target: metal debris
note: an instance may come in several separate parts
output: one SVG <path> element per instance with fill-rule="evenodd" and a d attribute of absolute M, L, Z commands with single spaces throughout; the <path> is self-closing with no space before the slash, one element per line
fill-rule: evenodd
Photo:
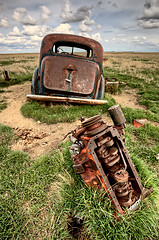
<path fill-rule="evenodd" d="M 148 120 L 146 119 L 135 119 L 133 122 L 134 127 L 137 128 L 144 127 L 147 122 L 148 124 Z"/>
<path fill-rule="evenodd" d="M 108 193 L 115 207 L 120 214 L 124 215 L 125 207 L 132 211 L 137 209 L 141 200 L 151 193 L 152 189 L 148 190 L 143 188 L 141 181 L 126 148 L 124 133 L 124 129 L 126 126 L 126 121 L 124 116 L 118 104 L 108 109 L 109 112 L 114 123 L 115 124 L 111 126 L 104 123 L 100 115 L 97 115 L 90 118 L 81 122 L 81 126 L 75 129 L 70 137 L 70 138 L 73 143 L 70 147 L 70 151 L 73 161 L 73 168 L 76 173 L 81 175 L 84 182 L 89 186 L 96 188 L 104 188 Z"/>

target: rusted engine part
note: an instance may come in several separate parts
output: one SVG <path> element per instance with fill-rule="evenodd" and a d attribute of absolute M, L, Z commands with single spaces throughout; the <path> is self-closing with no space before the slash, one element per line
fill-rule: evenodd
<path fill-rule="evenodd" d="M 124 209 L 126 206 L 130 210 L 135 210 L 138 206 L 141 200 L 151 193 L 151 191 L 143 188 L 141 181 L 135 168 L 129 156 L 126 146 L 124 136 L 125 118 L 119 106 L 115 105 L 108 110 L 115 124 L 114 126 L 110 126 L 103 122 L 100 115 L 97 115 L 85 121 L 82 121 L 82 125 L 75 129 L 70 137 L 70 138 L 73 143 L 70 147 L 70 151 L 73 161 L 73 166 L 74 170 L 77 174 L 81 174 L 82 178 L 87 185 L 92 187 L 103 188 L 108 191 L 108 193 L 119 213 L 123 215 L 124 213 Z"/>

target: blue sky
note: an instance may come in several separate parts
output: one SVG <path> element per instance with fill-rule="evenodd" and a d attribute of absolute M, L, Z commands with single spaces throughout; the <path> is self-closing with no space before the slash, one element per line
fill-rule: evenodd
<path fill-rule="evenodd" d="M 25 1 L 15 0 L 0 0 L 0 53 L 31 52 L 39 52 L 42 38 L 47 34 L 52 33 L 64 33 L 80 35 L 92 38 L 100 42 L 102 45 L 105 51 L 147 51 L 154 52 L 159 51 L 159 0 L 79 0 L 81 1 L 73 0 L 29 0 Z"/>

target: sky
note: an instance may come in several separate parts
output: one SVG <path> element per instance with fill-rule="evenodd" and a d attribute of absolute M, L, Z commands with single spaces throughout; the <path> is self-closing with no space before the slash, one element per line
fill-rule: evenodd
<path fill-rule="evenodd" d="M 95 39 L 101 43 L 105 51 L 126 51 L 149 52 L 159 52 L 159 0 L 86 0 L 44 0 L 0 0 L 0 53 L 33 52 L 39 52 L 42 39 L 46 35 L 50 33 L 63 33 L 79 35 Z"/>

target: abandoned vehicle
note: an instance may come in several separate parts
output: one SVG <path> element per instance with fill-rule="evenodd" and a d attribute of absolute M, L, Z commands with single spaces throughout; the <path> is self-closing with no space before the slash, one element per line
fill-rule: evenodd
<path fill-rule="evenodd" d="M 103 53 L 103 49 L 100 43 L 92 39 L 74 35 L 64 34 L 50 34 L 46 35 L 42 41 L 40 53 L 39 66 L 35 70 L 33 74 L 31 89 L 31 94 L 26 97 L 37 100 L 46 101 L 54 101 L 71 102 L 87 104 L 102 104 L 107 101 L 101 100 L 104 96 L 105 86 L 105 80 L 102 73 Z"/>

